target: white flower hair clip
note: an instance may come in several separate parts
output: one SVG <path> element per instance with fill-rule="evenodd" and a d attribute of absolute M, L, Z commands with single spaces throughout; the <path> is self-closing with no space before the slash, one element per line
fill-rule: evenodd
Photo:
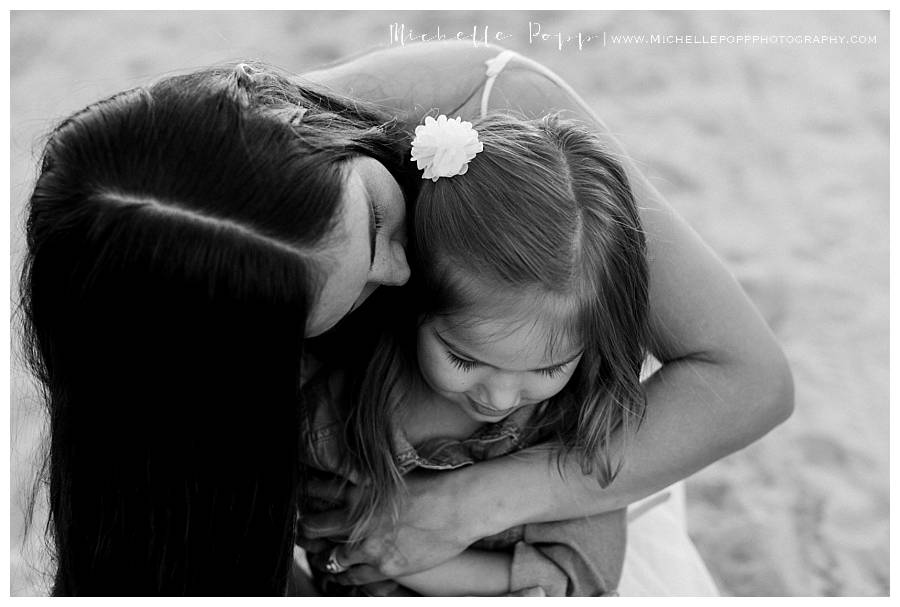
<path fill-rule="evenodd" d="M 417 164 L 418 170 L 424 170 L 423 179 L 431 179 L 434 183 L 441 177 L 450 177 L 465 174 L 468 168 L 468 162 L 472 160 L 476 154 L 483 151 L 483 145 L 478 139 L 478 133 L 472 127 L 471 122 L 463 122 L 460 117 L 449 119 L 443 114 L 436 119 L 426 116 L 424 125 L 416 126 L 411 157 Z"/>

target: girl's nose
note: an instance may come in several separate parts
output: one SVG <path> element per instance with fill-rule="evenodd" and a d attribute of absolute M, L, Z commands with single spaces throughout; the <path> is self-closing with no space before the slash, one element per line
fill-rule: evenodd
<path fill-rule="evenodd" d="M 514 374 L 499 373 L 494 377 L 485 385 L 486 397 L 485 404 L 499 411 L 504 411 L 518 406 L 521 401 L 521 392 L 518 380 Z"/>

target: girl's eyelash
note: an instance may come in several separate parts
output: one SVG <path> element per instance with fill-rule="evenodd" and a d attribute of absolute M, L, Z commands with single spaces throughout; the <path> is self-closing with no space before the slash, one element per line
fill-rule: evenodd
<path fill-rule="evenodd" d="M 453 354 L 449 351 L 446 351 L 447 358 L 454 366 L 461 370 L 466 372 L 470 371 L 476 367 L 477 363 L 469 360 L 463 359 Z"/>
<path fill-rule="evenodd" d="M 470 371 L 476 367 L 478 363 L 458 357 L 449 351 L 445 351 L 448 360 L 457 368 L 465 372 Z M 561 374 L 568 363 L 558 366 L 539 370 L 538 373 L 549 378 L 553 378 Z"/>
<path fill-rule="evenodd" d="M 539 370 L 539 373 L 549 378 L 553 378 L 562 373 L 564 369 L 568 363 L 554 367 Z"/>

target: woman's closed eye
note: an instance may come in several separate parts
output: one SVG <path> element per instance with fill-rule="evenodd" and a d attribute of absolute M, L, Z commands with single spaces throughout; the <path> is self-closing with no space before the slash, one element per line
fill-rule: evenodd
<path fill-rule="evenodd" d="M 372 202 L 370 205 L 371 212 L 370 221 L 370 234 L 371 256 L 370 264 L 374 264 L 376 254 L 378 237 L 380 234 L 384 225 L 384 213 L 379 204 Z"/>
<path fill-rule="evenodd" d="M 380 233 L 384 225 L 384 212 L 379 204 L 373 204 L 372 206 L 373 210 L 375 231 L 376 235 Z"/>

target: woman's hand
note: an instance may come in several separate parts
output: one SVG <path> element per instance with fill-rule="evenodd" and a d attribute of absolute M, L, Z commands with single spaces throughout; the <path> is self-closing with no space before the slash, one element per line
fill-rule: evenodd
<path fill-rule="evenodd" d="M 456 471 L 435 473 L 416 471 L 405 476 L 406 491 L 399 495 L 399 516 L 395 524 L 388 513 L 382 513 L 362 542 L 352 550 L 346 543 L 337 544 L 336 557 L 341 564 L 350 568 L 334 577 L 343 585 L 361 585 L 411 574 L 435 567 L 457 556 L 479 538 L 478 517 L 464 514 L 465 501 L 459 502 L 460 476 Z M 311 496 L 344 503 L 343 507 L 325 512 L 304 516 L 300 523 L 301 536 L 297 542 L 312 555 L 311 566 L 328 556 L 336 538 L 346 538 L 352 526 L 349 514 L 366 489 L 334 481 L 312 481 L 307 488 Z"/>

